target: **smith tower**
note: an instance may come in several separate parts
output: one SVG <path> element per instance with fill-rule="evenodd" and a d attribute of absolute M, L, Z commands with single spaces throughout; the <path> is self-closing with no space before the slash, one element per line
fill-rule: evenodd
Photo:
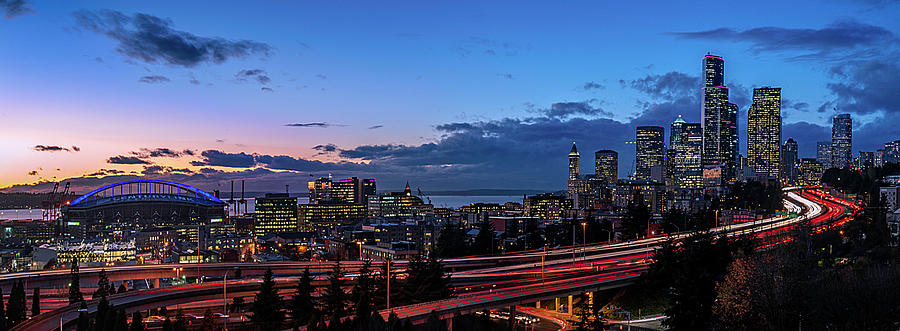
<path fill-rule="evenodd" d="M 757 173 L 779 178 L 782 171 L 781 162 L 781 88 L 762 87 L 753 89 L 753 102 L 748 112 L 748 158 L 749 166 Z"/>
<path fill-rule="evenodd" d="M 703 140 L 702 163 L 704 167 L 711 166 L 717 166 L 722 167 L 723 181 L 734 181 L 738 147 L 736 122 L 738 106 L 728 101 L 728 89 L 724 84 L 724 58 L 708 54 L 702 60 L 704 79 L 702 109 L 702 120 Z"/>
<path fill-rule="evenodd" d="M 580 156 L 577 150 L 575 143 L 573 141 L 573 145 L 568 156 L 569 162 L 569 173 L 568 180 L 575 180 L 579 179 L 579 172 Z"/>

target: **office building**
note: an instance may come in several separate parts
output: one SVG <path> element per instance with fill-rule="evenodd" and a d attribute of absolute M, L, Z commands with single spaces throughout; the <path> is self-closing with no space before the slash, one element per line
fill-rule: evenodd
<path fill-rule="evenodd" d="M 618 177 L 618 152 L 611 150 L 600 150 L 595 153 L 595 174 L 597 179 L 608 185 L 615 184 Z"/>
<path fill-rule="evenodd" d="M 816 186 L 820 185 L 822 176 L 823 176 L 825 170 L 822 164 L 817 161 L 817 159 L 807 158 L 800 159 L 799 172 L 799 184 L 803 186 Z"/>
<path fill-rule="evenodd" d="M 832 163 L 832 167 L 839 168 L 846 168 L 851 165 L 852 155 L 852 120 L 849 114 L 840 114 L 833 117 L 832 138 L 832 146 L 831 151 Z"/>
<path fill-rule="evenodd" d="M 753 102 L 748 112 L 748 165 L 758 174 L 764 174 L 778 179 L 783 171 L 781 164 L 781 88 L 762 87 L 753 89 Z"/>
<path fill-rule="evenodd" d="M 580 156 L 577 150 L 575 143 L 573 141 L 573 144 L 569 154 L 568 155 L 569 164 L 568 165 L 568 180 L 574 180 L 579 179 Z"/>
<path fill-rule="evenodd" d="M 412 217 L 429 213 L 433 211 L 433 205 L 424 203 L 421 198 L 412 194 L 408 182 L 403 192 L 388 192 L 370 196 L 368 197 L 367 212 L 369 217 L 376 218 L 382 217 L 385 218 L 399 218 Z"/>
<path fill-rule="evenodd" d="M 856 165 L 858 169 L 864 169 L 872 167 L 875 165 L 874 152 L 870 152 L 860 151 L 858 154 Z"/>
<path fill-rule="evenodd" d="M 341 180 L 333 181 L 327 177 L 322 177 L 308 183 L 309 195 L 309 204 L 334 204 L 338 203 L 353 204 L 365 204 L 367 200 L 367 196 L 376 194 L 376 185 L 374 179 L 362 179 L 355 177 L 349 177 Z"/>
<path fill-rule="evenodd" d="M 654 166 L 665 167 L 665 161 L 664 134 L 664 128 L 659 126 L 640 126 L 636 128 L 636 157 L 635 162 L 636 170 L 635 179 L 652 179 L 651 171 Z"/>
<path fill-rule="evenodd" d="M 736 122 L 738 106 L 728 101 L 728 89 L 724 84 L 724 58 L 708 54 L 703 59 L 704 81 L 702 107 L 702 119 L 703 141 L 702 166 L 722 165 L 723 179 L 730 181 L 734 181 L 736 169 L 738 141 Z"/>
<path fill-rule="evenodd" d="M 823 168 L 828 169 L 832 168 L 832 153 L 831 151 L 832 147 L 832 143 L 829 141 L 821 141 L 817 142 L 816 159 L 820 164 Z"/>
<path fill-rule="evenodd" d="M 698 189 L 702 187 L 701 176 L 702 178 L 702 165 L 701 161 L 702 145 L 702 125 L 699 123 L 687 123 L 680 116 L 671 124 L 670 143 L 670 159 L 672 176 L 676 185 L 679 189 Z"/>
<path fill-rule="evenodd" d="M 781 160 L 782 168 L 782 183 L 785 185 L 795 185 L 798 179 L 798 145 L 791 137 L 782 145 L 781 149 L 782 161 Z"/>
<path fill-rule="evenodd" d="M 569 210 L 573 209 L 573 200 L 565 197 L 558 196 L 547 194 L 541 194 L 529 197 L 524 199 L 525 216 L 530 217 L 535 217 L 543 220 L 550 219 L 559 219 L 567 216 Z"/>
<path fill-rule="evenodd" d="M 298 202 L 296 197 L 291 197 L 286 193 L 270 193 L 261 198 L 257 198 L 255 202 L 254 223 L 254 234 L 259 236 L 271 233 L 289 232 L 298 231 L 300 227 L 298 215 Z"/>
<path fill-rule="evenodd" d="M 889 142 L 884 144 L 882 160 L 882 163 L 900 163 L 900 140 L 894 140 L 896 141 Z"/>

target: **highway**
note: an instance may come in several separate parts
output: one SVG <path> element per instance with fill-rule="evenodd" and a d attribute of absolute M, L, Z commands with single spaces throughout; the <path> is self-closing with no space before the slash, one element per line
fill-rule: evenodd
<path fill-rule="evenodd" d="M 409 318 L 415 323 L 421 323 L 432 310 L 444 318 L 485 309 L 506 307 L 591 291 L 627 286 L 636 280 L 649 264 L 653 250 L 666 240 L 684 238 L 689 232 L 613 244 L 595 244 L 584 247 L 566 247 L 544 251 L 539 250 L 501 256 L 470 257 L 444 260 L 445 265 L 451 266 L 451 280 L 459 295 L 451 299 L 395 308 L 381 312 L 386 319 L 392 310 L 402 318 Z M 801 223 L 808 223 L 816 229 L 824 229 L 846 221 L 851 215 L 847 215 L 847 210 L 857 211 L 859 207 L 848 201 L 829 196 L 821 191 L 812 190 L 799 192 L 787 191 L 785 206 L 803 214 L 797 217 L 777 217 L 758 221 L 722 226 L 713 230 L 728 236 L 751 234 L 764 238 L 762 249 L 789 240 L 780 234 Z M 128 292 L 109 297 L 111 303 L 129 312 L 202 300 L 222 299 L 223 282 L 219 281 Z M 334 262 L 285 262 L 265 264 L 235 264 L 201 265 L 201 272 L 224 272 L 239 266 L 245 276 L 256 273 L 247 273 L 248 267 L 260 271 L 270 267 L 284 274 L 297 274 L 307 267 L 318 272 L 331 270 Z M 67 330 L 72 327 L 78 315 L 77 306 L 73 305 L 52 310 L 17 326 L 16 330 L 36 329 L 47 330 L 58 328 L 61 320 Z M 228 296 L 250 296 L 258 290 L 258 280 L 228 281 Z M 161 272 L 172 278 L 171 266 L 146 266 L 109 267 L 110 275 L 145 271 L 150 273 Z M 296 279 L 280 277 L 278 281 L 280 288 L 287 293 L 296 285 Z M 360 262 L 342 262 L 342 267 L 354 268 L 360 266 Z M 96 310 L 96 301 L 88 301 L 88 313 Z M 187 271 L 197 265 L 177 265 Z M 396 264 L 402 269 L 405 263 L 399 260 Z M 144 278 L 147 274 L 138 274 L 139 278 Z M 69 271 L 62 271 L 67 277 Z M 59 277 L 55 274 L 48 277 Z"/>

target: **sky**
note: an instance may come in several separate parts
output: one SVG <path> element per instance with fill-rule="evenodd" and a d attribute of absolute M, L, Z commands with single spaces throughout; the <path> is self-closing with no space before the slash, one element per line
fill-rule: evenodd
<path fill-rule="evenodd" d="M 690 122 L 700 122 L 700 61 L 707 52 L 725 57 L 725 77 L 733 102 L 738 104 L 741 153 L 746 155 L 746 116 L 754 86 L 782 87 L 783 138 L 797 140 L 802 157 L 814 157 L 816 141 L 830 140 L 831 115 L 847 111 L 854 119 L 853 151 L 872 151 L 900 137 L 900 0 L 707 2 L 653 1 L 644 3 L 583 1 L 310 2 L 276 1 L 0 1 L 0 132 L 0 191 L 47 191 L 56 181 L 71 182 L 76 193 L 127 179 L 154 178 L 180 181 L 209 190 L 225 190 L 231 180 L 245 179 L 249 191 L 282 191 L 286 183 L 300 190 L 309 179 L 320 176 L 376 178 L 380 190 L 401 189 L 406 182 L 425 191 L 480 189 L 564 190 L 568 152 L 575 141 L 582 156 L 582 173 L 592 173 L 593 150 L 617 149 L 621 178 L 633 172 L 635 125 L 668 125 L 680 115 Z"/>

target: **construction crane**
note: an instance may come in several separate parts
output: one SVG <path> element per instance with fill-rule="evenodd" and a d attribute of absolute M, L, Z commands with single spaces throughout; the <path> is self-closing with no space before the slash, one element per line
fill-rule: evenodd
<path fill-rule="evenodd" d="M 425 197 L 428 203 L 428 204 L 432 204 L 430 197 L 429 197 L 423 193 L 420 189 L 421 188 L 417 188 L 417 192 L 420 197 Z"/>
<path fill-rule="evenodd" d="M 43 220 L 47 221 L 48 220 L 52 219 L 52 212 L 54 204 L 54 196 L 59 187 L 58 181 L 54 186 L 52 190 L 48 195 L 46 200 L 42 203 L 42 207 L 44 208 L 43 213 Z"/>

